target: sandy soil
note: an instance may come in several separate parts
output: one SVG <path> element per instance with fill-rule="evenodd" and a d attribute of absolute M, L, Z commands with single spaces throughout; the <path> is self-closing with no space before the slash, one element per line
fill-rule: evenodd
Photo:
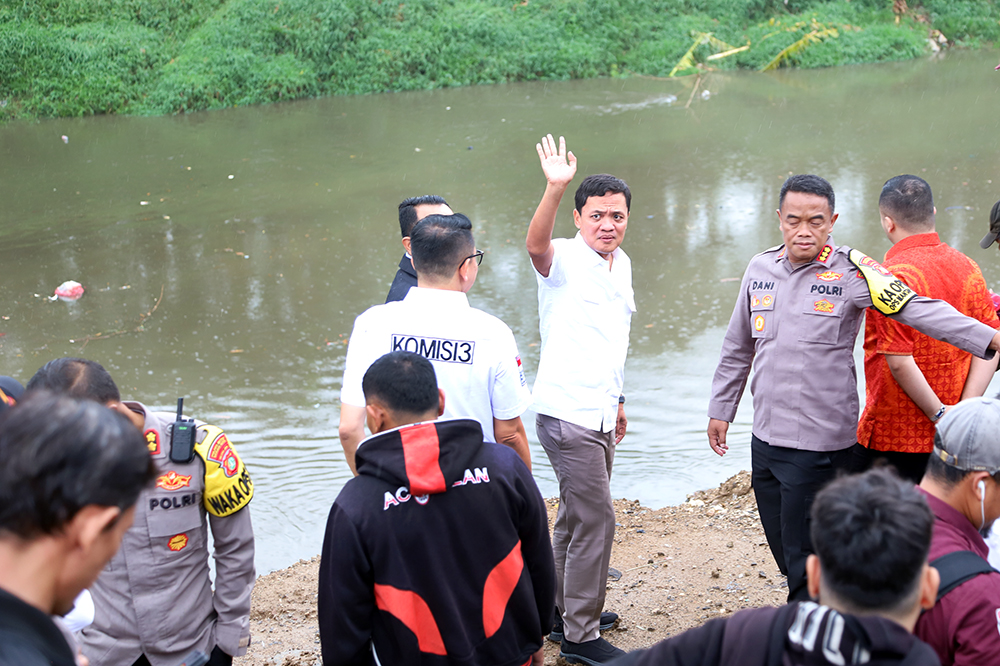
<path fill-rule="evenodd" d="M 626 651 L 644 647 L 715 617 L 724 616 L 742 608 L 783 604 L 788 588 L 769 551 L 759 521 L 748 472 L 741 472 L 714 489 L 695 493 L 682 505 L 652 511 L 630 500 L 615 500 L 618 523 L 611 565 L 622 576 L 617 580 L 608 579 L 606 608 L 621 615 L 617 625 L 603 634 L 609 641 Z M 319 557 L 313 558 L 259 578 L 253 593 L 251 620 L 252 644 L 246 656 L 233 661 L 238 666 L 313 666 L 321 663 L 316 610 L 316 594 Z M 546 641 L 546 666 L 566 664 L 558 655 L 558 644 Z M 550 527 L 558 501 L 548 499 Z"/>

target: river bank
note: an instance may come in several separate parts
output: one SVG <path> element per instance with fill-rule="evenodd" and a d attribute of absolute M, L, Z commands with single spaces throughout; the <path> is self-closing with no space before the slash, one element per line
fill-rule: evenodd
<path fill-rule="evenodd" d="M 611 566 L 621 574 L 618 580 L 609 579 L 605 608 L 620 613 L 619 623 L 603 635 L 625 651 L 643 648 L 715 617 L 726 616 L 743 608 L 784 604 L 787 587 L 770 553 L 761 528 L 748 472 L 741 472 L 713 489 L 697 492 L 680 505 L 653 510 L 641 506 L 637 501 L 615 500 L 617 526 Z M 238 666 L 313 666 L 321 664 L 316 611 L 316 595 L 319 560 L 318 556 L 259 578 L 252 595 L 251 622 L 252 643 L 246 656 L 233 661 Z M 558 644 L 546 641 L 545 666 L 565 664 L 558 656 Z M 555 514 L 556 500 L 548 500 L 550 527 Z"/>
<path fill-rule="evenodd" d="M 604 0 L 425 0 L 420 3 L 396 3 L 362 0 L 137 0 L 125 3 L 106 0 L 53 3 L 8 3 L 0 8 L 0 120 L 109 114 L 163 115 L 332 95 L 414 90 L 505 82 L 632 76 L 663 77 L 722 69 L 765 69 L 783 66 L 821 67 L 912 59 L 951 46 L 978 48 L 999 42 L 998 0 L 919 0 L 911 7 L 903 0 Z"/>

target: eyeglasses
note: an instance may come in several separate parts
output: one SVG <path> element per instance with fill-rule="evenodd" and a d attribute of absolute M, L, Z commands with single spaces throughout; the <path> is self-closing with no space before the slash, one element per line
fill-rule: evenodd
<path fill-rule="evenodd" d="M 484 250 L 477 250 L 474 254 L 470 255 L 464 259 L 460 264 L 460 268 L 470 259 L 476 259 L 477 265 L 481 265 L 483 258 L 484 254 Z"/>

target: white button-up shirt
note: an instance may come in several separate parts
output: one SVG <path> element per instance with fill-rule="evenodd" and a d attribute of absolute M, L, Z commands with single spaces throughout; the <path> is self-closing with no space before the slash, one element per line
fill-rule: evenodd
<path fill-rule="evenodd" d="M 417 353 L 432 361 L 439 386 L 446 393 L 444 418 L 473 418 L 481 424 L 486 441 L 496 442 L 492 419 L 507 420 L 520 416 L 531 404 L 531 395 L 526 384 L 516 343 L 510 328 L 498 318 L 470 306 L 466 294 L 458 291 L 412 287 L 403 300 L 375 306 L 358 316 L 348 346 L 341 396 L 342 403 L 362 407 L 366 404 L 361 384 L 363 376 L 372 363 L 384 354 L 399 350 Z"/>
<path fill-rule="evenodd" d="M 596 431 L 608 432 L 614 428 L 617 420 L 618 400 L 623 388 L 625 362 L 628 348 L 631 317 L 635 309 L 630 259 L 621 248 L 614 249 L 612 265 L 587 245 L 579 233 L 573 239 L 553 239 L 554 256 L 547 278 L 537 273 L 541 349 L 538 371 L 533 389 L 534 411 Z"/>

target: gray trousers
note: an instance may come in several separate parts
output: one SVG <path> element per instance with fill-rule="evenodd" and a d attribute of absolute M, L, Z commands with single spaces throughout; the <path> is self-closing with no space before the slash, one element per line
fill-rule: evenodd
<path fill-rule="evenodd" d="M 553 532 L 553 547 L 557 578 L 556 605 L 562 615 L 565 640 L 576 643 L 597 639 L 599 635 L 599 622 L 605 599 L 607 574 L 615 530 L 615 517 L 609 485 L 615 448 L 614 431 L 603 433 L 544 415 L 536 415 L 536 432 L 554 470 L 559 484 L 560 501 Z"/>

